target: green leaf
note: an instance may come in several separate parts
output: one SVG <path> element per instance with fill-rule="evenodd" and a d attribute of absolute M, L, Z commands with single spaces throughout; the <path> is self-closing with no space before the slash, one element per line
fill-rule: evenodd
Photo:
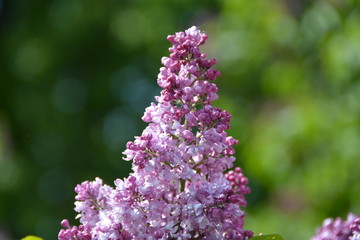
<path fill-rule="evenodd" d="M 21 239 L 22 240 L 44 240 L 42 238 L 31 235 L 27 236 L 26 237 Z"/>
<path fill-rule="evenodd" d="M 268 235 L 256 236 L 250 239 L 251 240 L 284 240 L 280 235 L 276 234 L 270 234 L 272 235 Z"/>

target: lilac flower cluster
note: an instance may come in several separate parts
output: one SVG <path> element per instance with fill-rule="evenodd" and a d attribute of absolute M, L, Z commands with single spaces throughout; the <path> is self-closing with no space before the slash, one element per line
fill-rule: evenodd
<path fill-rule="evenodd" d="M 344 221 L 340 218 L 333 219 L 329 218 L 324 220 L 323 225 L 317 229 L 317 234 L 311 240 L 360 240 L 360 217 L 353 214 L 349 214 L 346 220 Z"/>
<path fill-rule="evenodd" d="M 186 31 L 168 36 L 168 40 L 174 45 L 170 49 L 170 56 L 161 59 L 163 65 L 158 76 L 158 85 L 163 88 L 160 96 L 155 97 L 157 104 L 153 103 L 146 109 L 142 119 L 149 123 L 140 136 L 127 143 L 127 148 L 124 152 L 124 160 L 132 160 L 132 172 L 128 178 L 115 180 L 115 188 L 103 184 L 101 179 L 97 178 L 92 182 L 87 181 L 75 187 L 76 195 L 75 209 L 82 224 L 78 227 L 71 227 L 66 219 L 62 223 L 63 228 L 59 234 L 59 240 L 86 240 L 90 239 L 99 240 L 205 239 L 214 240 L 222 239 L 245 240 L 253 236 L 251 231 L 244 230 L 244 213 L 239 206 L 246 206 L 244 195 L 249 193 L 248 182 L 238 167 L 224 176 L 224 171 L 232 167 L 235 160 L 233 147 L 238 141 L 227 135 L 231 114 L 212 105 L 212 101 L 218 98 L 216 85 L 212 82 L 221 74 L 212 67 L 216 62 L 215 58 L 208 60 L 205 54 L 200 52 L 200 48 L 208 37 L 194 26 Z"/>
<path fill-rule="evenodd" d="M 244 195 L 250 193 L 250 189 L 247 185 L 248 183 L 248 179 L 243 175 L 242 170 L 240 167 L 236 167 L 234 171 L 232 170 L 225 174 L 226 179 L 229 181 L 232 187 L 234 193 L 233 194 L 232 198 L 237 201 L 240 206 L 246 206 L 247 204 L 246 199 L 245 201 Z"/>

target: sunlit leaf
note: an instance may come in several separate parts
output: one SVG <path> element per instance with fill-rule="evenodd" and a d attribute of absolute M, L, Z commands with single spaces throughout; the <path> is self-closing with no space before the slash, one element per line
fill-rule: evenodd
<path fill-rule="evenodd" d="M 42 238 L 31 235 L 27 236 L 26 237 L 21 239 L 22 240 L 44 240 Z"/>
<path fill-rule="evenodd" d="M 253 240 L 284 240 L 280 235 L 276 234 L 270 234 L 272 235 L 268 235 L 256 236 L 250 239 Z"/>

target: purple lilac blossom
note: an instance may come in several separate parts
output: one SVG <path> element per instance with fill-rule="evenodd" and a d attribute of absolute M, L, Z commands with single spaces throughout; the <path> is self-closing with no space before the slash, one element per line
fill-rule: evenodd
<path fill-rule="evenodd" d="M 350 213 L 345 221 L 340 218 L 333 219 L 329 218 L 324 220 L 323 225 L 317 229 L 317 233 L 311 240 L 360 240 L 360 217 L 356 215 Z"/>
<path fill-rule="evenodd" d="M 160 96 L 155 97 L 157 103 L 153 103 L 146 109 L 142 120 L 149 123 L 140 136 L 134 138 L 136 140 L 127 143 L 127 148 L 124 152 L 124 160 L 131 161 L 133 171 L 128 178 L 115 180 L 115 188 L 103 184 L 101 179 L 97 178 L 92 182 L 86 181 L 75 188 L 76 194 L 75 211 L 79 213 L 80 227 L 71 227 L 66 219 L 61 224 L 66 228 L 60 231 L 59 240 L 80 239 L 109 240 L 202 239 L 215 240 L 222 239 L 245 240 L 251 238 L 254 233 L 243 229 L 245 213 L 239 208 L 247 205 L 243 194 L 248 194 L 250 190 L 247 186 L 248 181 L 239 167 L 224 176 L 224 171 L 232 167 L 235 160 L 233 146 L 238 142 L 224 131 L 230 128 L 231 115 L 226 111 L 212 105 L 212 101 L 218 98 L 217 87 L 214 82 L 221 72 L 211 67 L 216 63 L 216 59 L 207 59 L 205 54 L 200 52 L 199 46 L 204 44 L 208 36 L 194 26 L 184 32 L 179 32 L 166 38 L 174 45 L 170 49 L 170 57 L 163 57 L 161 61 L 163 65 L 158 76 L 158 85 L 163 88 Z"/>

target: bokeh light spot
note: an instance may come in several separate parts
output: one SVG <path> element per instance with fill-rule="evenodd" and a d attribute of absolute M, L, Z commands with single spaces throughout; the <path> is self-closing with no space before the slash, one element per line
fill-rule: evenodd
<path fill-rule="evenodd" d="M 150 82 L 146 77 L 141 74 L 141 70 L 133 67 L 126 67 L 117 71 L 112 77 L 110 81 L 110 87 L 113 94 L 120 102 L 125 103 L 138 113 L 136 114 L 142 115 L 145 109 L 154 99 L 155 94 L 159 95 L 160 91 L 159 88 L 154 85 L 149 83 Z"/>
<path fill-rule="evenodd" d="M 121 13 L 117 14 L 111 24 L 110 28 L 115 37 L 123 44 L 127 47 L 133 48 L 138 46 L 142 43 L 144 38 L 145 30 L 150 27 L 147 20 L 142 12 L 135 9 L 122 10 Z"/>
<path fill-rule="evenodd" d="M 136 124 L 126 115 L 126 111 L 121 108 L 116 109 L 106 116 L 104 123 L 103 132 L 103 137 L 104 141 L 109 148 L 113 150 L 117 149 L 124 144 L 136 134 L 137 130 Z"/>
<path fill-rule="evenodd" d="M 19 46 L 19 47 L 15 53 L 13 62 L 12 67 L 13 73 L 21 79 L 26 81 L 35 80 L 39 80 L 39 77 L 47 68 L 49 66 L 50 60 L 48 49 L 44 47 L 44 43 L 38 39 L 31 39 Z"/>
<path fill-rule="evenodd" d="M 61 30 L 69 30 L 73 28 L 75 26 L 81 21 L 83 12 L 83 7 L 81 1 L 75 0 L 56 0 L 58 1 L 54 1 L 48 12 L 48 16 L 51 24 L 57 28 Z"/>

